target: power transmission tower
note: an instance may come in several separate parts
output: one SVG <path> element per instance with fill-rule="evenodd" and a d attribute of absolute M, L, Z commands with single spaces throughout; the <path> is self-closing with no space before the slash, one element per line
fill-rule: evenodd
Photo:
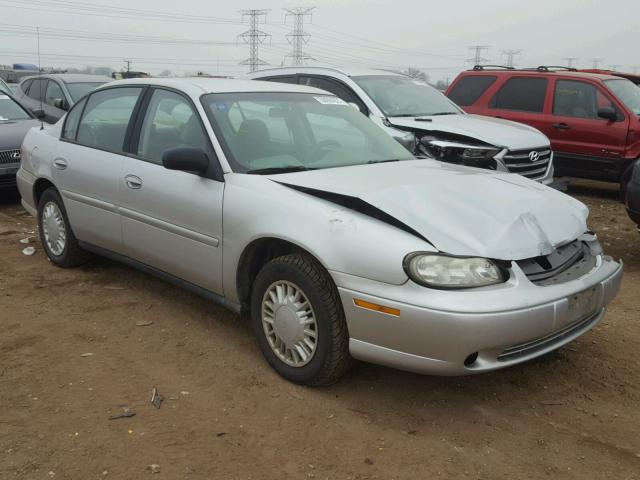
<path fill-rule="evenodd" d="M 309 42 L 310 35 L 304 32 L 303 28 L 304 24 L 304 19 L 307 15 L 311 19 L 313 7 L 294 7 L 292 8 L 286 8 L 285 23 L 288 17 L 293 17 L 293 28 L 292 32 L 286 35 L 288 41 L 292 46 L 292 53 L 288 54 L 287 57 L 292 57 L 292 66 L 300 66 L 304 64 L 303 45 Z"/>
<path fill-rule="evenodd" d="M 593 62 L 593 69 L 599 69 L 599 65 L 603 62 L 603 59 L 601 58 L 591 58 L 593 59 L 589 59 Z"/>
<path fill-rule="evenodd" d="M 467 62 L 471 62 L 475 65 L 479 65 L 485 62 L 489 61 L 488 58 L 483 57 L 483 53 L 487 53 L 490 47 L 485 45 L 475 45 L 468 47 L 470 51 L 474 52 L 473 58 L 467 59 Z"/>
<path fill-rule="evenodd" d="M 127 71 L 126 69 L 127 73 L 130 72 L 130 68 L 131 62 L 130 60 L 123 60 L 126 65 Z"/>
<path fill-rule="evenodd" d="M 258 66 L 264 65 L 268 65 L 268 63 L 259 58 L 259 45 L 264 43 L 271 35 L 259 29 L 258 26 L 261 23 L 266 23 L 266 16 L 269 10 L 263 9 L 264 10 L 251 9 L 241 11 L 242 19 L 243 23 L 247 17 L 250 29 L 237 36 L 249 45 L 249 58 L 241 62 L 240 65 L 248 65 L 251 73 L 257 70 Z"/>
<path fill-rule="evenodd" d="M 523 50 L 513 50 L 510 49 L 506 50 L 502 50 L 501 53 L 507 57 L 506 66 L 509 67 L 514 67 L 514 60 L 516 56 L 521 54 Z"/>
<path fill-rule="evenodd" d="M 566 57 L 562 59 L 566 61 L 566 66 L 570 68 L 573 68 L 574 66 L 574 62 L 575 62 L 580 59 L 577 57 Z"/>

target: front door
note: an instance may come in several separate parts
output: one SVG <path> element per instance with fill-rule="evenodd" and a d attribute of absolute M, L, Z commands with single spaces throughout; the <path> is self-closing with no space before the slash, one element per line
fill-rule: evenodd
<path fill-rule="evenodd" d="M 121 206 L 123 241 L 126 255 L 140 262 L 215 293 L 222 294 L 222 208 L 224 183 L 196 174 L 165 169 L 162 164 L 162 155 L 166 150 L 178 147 L 191 147 L 200 148 L 208 153 L 211 163 L 216 161 L 199 115 L 189 100 L 180 94 L 165 89 L 156 89 L 151 96 L 144 118 L 141 122 L 139 138 L 132 143 L 133 155 L 125 160 L 124 169 L 120 177 L 121 191 Z"/>

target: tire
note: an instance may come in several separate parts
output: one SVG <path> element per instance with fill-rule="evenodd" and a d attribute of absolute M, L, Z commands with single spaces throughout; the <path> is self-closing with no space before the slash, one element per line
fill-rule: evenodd
<path fill-rule="evenodd" d="M 619 199 L 622 203 L 626 203 L 626 192 L 628 184 L 631 180 L 633 172 L 635 162 L 632 162 L 623 173 L 620 179 Z"/>
<path fill-rule="evenodd" d="M 56 265 L 63 268 L 72 268 L 80 265 L 86 262 L 90 255 L 85 251 L 81 249 L 75 236 L 69 224 L 68 218 L 64 204 L 58 192 L 55 188 L 48 188 L 42 195 L 38 203 L 37 216 L 40 240 L 46 253 L 48 258 Z M 44 224 L 45 209 L 53 207 L 57 208 L 57 212 L 64 227 L 64 246 L 58 251 L 54 251 L 59 245 L 52 246 L 47 239 L 47 232 L 53 228 Z"/>
<path fill-rule="evenodd" d="M 348 333 L 344 313 L 337 290 L 326 270 L 311 257 L 299 254 L 291 254 L 274 259 L 267 263 L 258 274 L 253 286 L 251 298 L 251 320 L 261 351 L 272 368 L 286 380 L 309 386 L 325 386 L 336 382 L 346 373 L 352 363 L 348 348 Z M 290 333 L 292 324 L 295 333 L 299 333 L 299 329 L 316 331 L 315 349 L 304 365 L 287 364 L 296 358 L 283 359 L 271 345 L 277 342 L 277 325 L 286 326 L 282 331 L 287 334 L 287 325 Z M 267 292 L 274 293 L 274 285 L 283 285 L 284 283 L 292 288 L 286 292 L 295 292 L 298 288 L 302 295 L 297 305 L 306 297 L 310 306 L 306 311 L 307 315 L 303 316 L 287 313 L 287 309 L 277 317 L 267 304 L 272 298 Z M 282 347 L 287 349 L 286 354 L 297 355 L 299 364 L 305 361 L 294 348 Z M 301 318 L 315 318 L 314 325 L 300 327 Z M 263 321 L 263 317 L 269 318 L 272 312 L 273 327 Z M 282 341 L 279 345 L 290 345 L 295 341 L 289 338 L 289 344 Z M 283 317 L 293 323 L 282 323 Z M 269 328 L 271 335 L 266 332 Z"/>

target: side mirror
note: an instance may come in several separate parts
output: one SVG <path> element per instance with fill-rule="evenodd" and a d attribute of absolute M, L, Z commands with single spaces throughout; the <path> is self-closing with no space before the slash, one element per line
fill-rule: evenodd
<path fill-rule="evenodd" d="M 34 116 L 38 119 L 43 119 L 45 116 L 46 115 L 44 110 L 40 109 L 33 109 L 31 110 Z"/>
<path fill-rule="evenodd" d="M 57 109 L 67 110 L 68 108 L 67 102 L 64 99 L 60 98 L 55 98 L 53 102 L 54 107 L 59 108 Z"/>
<path fill-rule="evenodd" d="M 597 117 L 605 119 L 611 121 L 616 121 L 618 117 L 616 110 L 612 107 L 600 107 L 597 112 Z"/>
<path fill-rule="evenodd" d="M 209 163 L 209 159 L 206 153 L 201 148 L 187 147 L 178 147 L 164 151 L 162 158 L 162 163 L 164 167 L 170 170 L 175 170 L 193 173 L 202 174 L 208 169 Z"/>

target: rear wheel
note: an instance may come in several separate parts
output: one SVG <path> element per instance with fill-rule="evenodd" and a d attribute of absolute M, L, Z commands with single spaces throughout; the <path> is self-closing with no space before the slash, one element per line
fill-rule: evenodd
<path fill-rule="evenodd" d="M 620 201 L 624 203 L 626 200 L 626 194 L 627 186 L 631 179 L 635 162 L 633 162 L 627 168 L 622 175 L 620 181 Z"/>
<path fill-rule="evenodd" d="M 80 248 L 77 240 L 70 227 L 64 205 L 59 193 L 55 188 L 48 188 L 42 195 L 39 201 L 37 213 L 40 239 L 48 258 L 57 265 L 64 268 L 72 268 L 86 262 L 89 254 Z"/>
<path fill-rule="evenodd" d="M 253 287 L 251 301 L 251 315 L 254 331 L 263 354 L 271 366 L 283 377 L 290 381 L 311 386 L 327 385 L 336 382 L 349 368 L 351 360 L 348 350 L 348 335 L 344 314 L 337 291 L 327 272 L 313 259 L 305 255 L 293 254 L 277 258 L 266 264 L 258 275 Z"/>

